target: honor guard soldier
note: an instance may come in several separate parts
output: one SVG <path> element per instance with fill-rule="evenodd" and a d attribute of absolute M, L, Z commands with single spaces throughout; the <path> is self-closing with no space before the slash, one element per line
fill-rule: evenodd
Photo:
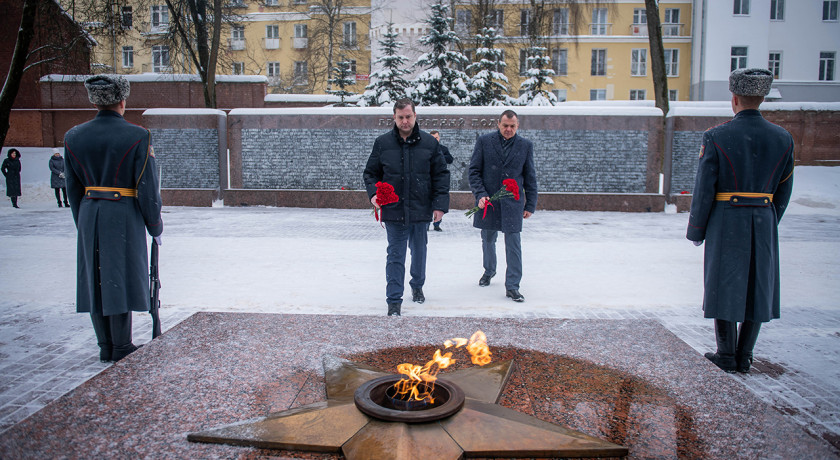
<path fill-rule="evenodd" d="M 686 237 L 698 246 L 705 241 L 704 268 L 704 317 L 714 319 L 717 348 L 716 353 L 706 353 L 706 357 L 726 372 L 748 372 L 752 363 L 753 350 L 761 324 L 780 317 L 780 291 L 778 237 L 778 225 L 788 204 L 792 192 L 794 161 L 794 142 L 788 131 L 764 119 L 758 109 L 771 88 L 773 76 L 767 69 L 740 69 L 731 73 L 729 80 L 731 103 L 735 116 L 732 120 L 710 129 L 704 133 Z"/>
<path fill-rule="evenodd" d="M 150 131 L 128 122 L 123 117 L 130 86 L 125 77 L 114 75 L 96 75 L 84 81 L 90 101 L 97 107 L 98 113 L 92 121 L 71 128 L 65 135 L 65 173 L 67 193 L 77 229 L 77 312 L 90 312 L 100 351 L 100 361 L 118 361 L 138 348 L 132 342 L 132 311 L 150 311 L 149 268 L 145 232 L 156 238 L 162 234 L 161 201 Z"/>

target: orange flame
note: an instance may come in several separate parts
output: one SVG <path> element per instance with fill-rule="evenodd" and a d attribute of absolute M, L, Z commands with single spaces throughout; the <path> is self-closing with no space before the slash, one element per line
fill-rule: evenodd
<path fill-rule="evenodd" d="M 444 369 L 455 363 L 456 360 L 451 358 L 452 352 L 442 354 L 440 349 L 436 349 L 432 359 L 423 366 L 406 363 L 401 364 L 397 366 L 397 371 L 405 376 L 394 385 L 398 399 L 409 401 L 414 400 L 419 401 L 426 400 L 430 403 L 435 402 L 432 394 L 434 390 L 434 383 L 440 370 Z M 479 330 L 474 333 L 469 340 L 462 338 L 451 339 L 444 342 L 444 348 L 459 348 L 466 345 L 466 350 L 470 353 L 472 363 L 478 365 L 484 365 L 491 362 L 491 353 L 487 344 L 485 334 Z"/>

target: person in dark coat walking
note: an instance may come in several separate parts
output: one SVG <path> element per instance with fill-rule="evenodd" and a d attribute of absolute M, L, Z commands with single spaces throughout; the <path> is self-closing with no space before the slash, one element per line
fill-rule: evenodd
<path fill-rule="evenodd" d="M 49 161 L 49 168 L 51 172 L 50 183 L 55 192 L 56 199 L 58 203 L 58 207 L 62 207 L 61 195 L 63 192 L 64 202 L 64 206 L 69 208 L 69 204 L 67 198 L 66 184 L 64 171 L 65 165 L 64 159 L 58 149 L 53 149 L 53 155 Z"/>
<path fill-rule="evenodd" d="M 703 316 L 714 319 L 717 349 L 716 353 L 706 353 L 706 357 L 726 372 L 748 372 L 752 362 L 753 351 L 761 324 L 780 317 L 780 296 L 778 226 L 790 199 L 793 183 L 794 143 L 790 132 L 763 119 L 758 107 L 770 90 L 774 78 L 767 69 L 740 69 L 731 73 L 729 82 L 735 118 L 704 133 L 686 236 L 698 246 L 705 240 Z"/>
<path fill-rule="evenodd" d="M 480 136 L 477 140 L 469 167 L 470 186 L 479 208 L 484 209 L 488 206 L 489 198 L 503 187 L 503 179 L 514 179 L 524 194 L 524 199 L 502 198 L 483 212 L 475 212 L 473 225 L 481 230 L 484 273 L 479 281 L 479 286 L 488 286 L 496 271 L 497 262 L 495 245 L 499 231 L 504 233 L 507 265 L 505 282 L 506 296 L 517 302 L 524 302 L 524 297 L 519 291 L 522 274 L 521 235 L 524 219 L 529 218 L 536 210 L 538 188 L 532 142 L 516 134 L 519 125 L 517 113 L 506 109 L 499 118 L 498 131 Z"/>
<path fill-rule="evenodd" d="M 372 204 L 381 212 L 381 220 L 385 225 L 388 243 L 386 265 L 386 299 L 389 316 L 400 316 L 405 274 L 406 244 L 411 250 L 410 284 L 413 302 L 424 303 L 425 297 L 422 289 L 425 282 L 425 274 L 429 221 L 439 221 L 448 210 L 449 200 L 450 175 L 437 141 L 429 134 L 420 130 L 416 121 L 415 104 L 409 99 L 401 99 L 393 106 L 395 125 L 393 129 L 377 138 L 363 173 L 363 179 Z M 397 202 L 381 206 L 377 201 L 377 185 L 380 181 L 391 185 L 399 198 Z"/>
<path fill-rule="evenodd" d="M 439 147 L 443 155 L 447 165 L 453 163 L 453 158 L 448 148 L 441 143 L 440 142 L 440 134 L 438 130 L 432 130 L 429 132 L 439 143 Z M 442 219 L 433 223 L 433 229 L 438 232 L 442 231 L 441 225 Z"/>
<path fill-rule="evenodd" d="M 130 89 L 128 81 L 124 77 L 116 75 L 98 75 L 86 79 L 85 84 L 90 100 L 99 110 L 94 119 L 71 129 L 65 134 L 66 182 L 71 211 L 78 230 L 77 247 L 77 312 L 90 313 L 99 346 L 101 361 L 118 361 L 138 348 L 132 342 L 132 311 L 150 311 L 150 284 L 146 232 L 157 239 L 162 234 L 161 201 L 150 131 L 126 121 L 123 116 Z"/>
<path fill-rule="evenodd" d="M 9 197 L 14 208 L 19 208 L 17 200 L 21 195 L 21 171 L 20 152 L 13 148 L 8 150 L 7 154 L 7 158 L 3 160 L 2 166 L 0 169 L 5 178 L 6 186 L 6 194 Z"/>

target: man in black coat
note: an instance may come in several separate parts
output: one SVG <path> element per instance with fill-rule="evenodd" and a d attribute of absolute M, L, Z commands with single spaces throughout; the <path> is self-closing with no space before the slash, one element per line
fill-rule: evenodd
<path fill-rule="evenodd" d="M 100 110 L 94 119 L 73 128 L 65 134 L 65 178 L 71 210 L 78 230 L 77 247 L 77 312 L 89 312 L 97 338 L 101 361 L 118 361 L 136 349 L 132 342 L 131 311 L 148 311 L 150 307 L 149 268 L 145 232 L 156 238 L 161 235 L 163 228 L 157 170 L 149 131 L 126 121 L 123 116 L 130 89 L 128 81 L 123 76 L 97 75 L 84 81 L 90 100 Z"/>
<path fill-rule="evenodd" d="M 420 130 L 416 120 L 415 105 L 410 99 L 400 99 L 394 106 L 395 128 L 376 139 L 362 177 L 373 206 L 381 212 L 381 220 L 385 225 L 388 242 L 386 265 L 386 298 L 389 316 L 399 316 L 401 312 L 402 297 L 404 288 L 406 245 L 411 249 L 410 283 L 413 302 L 422 303 L 426 300 L 422 289 L 424 285 L 429 221 L 439 221 L 448 210 L 450 175 L 443 156 L 438 148 L 438 142 L 429 134 Z M 377 185 L 380 181 L 391 185 L 399 198 L 397 202 L 380 206 L 377 202 Z"/>
<path fill-rule="evenodd" d="M 484 273 L 479 281 L 479 286 L 488 286 L 492 277 L 496 274 L 497 263 L 495 245 L 498 232 L 502 231 L 505 236 L 506 262 L 507 266 L 505 284 L 507 297 L 517 302 L 524 302 L 524 297 L 519 291 L 522 274 L 521 235 L 524 219 L 529 218 L 536 210 L 538 190 L 532 142 L 516 134 L 519 124 L 517 113 L 506 109 L 499 118 L 498 131 L 480 136 L 476 143 L 469 167 L 470 186 L 480 210 L 489 207 L 485 212 L 475 212 L 473 226 L 481 229 Z M 502 188 L 504 179 L 514 179 L 523 193 L 524 199 L 503 198 L 495 203 L 488 204 L 490 197 Z"/>
<path fill-rule="evenodd" d="M 789 201 L 793 186 L 794 146 L 792 137 L 788 131 L 765 120 L 757 109 L 770 89 L 774 78 L 767 69 L 740 69 L 731 73 L 729 82 L 735 118 L 704 133 L 686 237 L 699 246 L 705 239 L 704 270 L 704 317 L 715 319 L 717 352 L 704 355 L 725 372 L 748 372 L 761 323 L 780 317 L 780 299 L 778 225 Z"/>
<path fill-rule="evenodd" d="M 428 132 L 439 142 L 439 147 L 443 155 L 447 165 L 453 163 L 453 158 L 448 148 L 440 142 L 440 132 L 437 130 L 432 130 Z M 433 230 L 439 232 L 443 231 L 441 227 L 442 219 L 433 223 Z"/>

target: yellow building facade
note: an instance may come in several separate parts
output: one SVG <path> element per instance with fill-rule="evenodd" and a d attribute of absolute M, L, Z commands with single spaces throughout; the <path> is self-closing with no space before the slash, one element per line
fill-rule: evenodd
<path fill-rule="evenodd" d="M 582 3 L 578 12 L 564 2 L 549 3 L 541 12 L 535 13 L 528 1 L 499 2 L 490 13 L 490 26 L 495 26 L 501 35 L 495 46 L 504 50 L 505 73 L 510 83 L 510 95 L 515 97 L 524 79 L 526 52 L 535 29 L 539 31 L 539 46 L 545 47 L 555 73 L 553 86 L 549 89 L 562 101 L 603 100 L 655 100 L 644 1 L 614 0 Z M 692 0 L 673 0 L 659 4 L 668 79 L 669 96 L 670 100 L 688 100 L 690 84 Z M 455 29 L 462 38 L 462 45 L 470 56 L 470 39 L 479 24 L 471 19 L 479 13 L 469 0 L 455 8 Z"/>
<path fill-rule="evenodd" d="M 367 84 L 371 58 L 369 37 L 370 15 L 370 0 L 338 0 L 318 1 L 296 0 L 235 0 L 225 2 L 225 12 L 218 57 L 217 75 L 263 75 L 269 78 L 269 92 L 296 93 L 322 93 L 331 86 L 327 76 L 327 69 L 336 67 L 339 61 L 347 61 L 356 82 L 345 89 L 361 94 Z M 172 36 L 175 30 L 170 11 L 162 0 L 125 0 L 113 2 L 117 33 L 109 25 L 77 18 L 86 25 L 98 42 L 92 53 L 92 71 L 126 74 L 157 73 L 194 73 L 194 67 L 183 44 Z"/>

